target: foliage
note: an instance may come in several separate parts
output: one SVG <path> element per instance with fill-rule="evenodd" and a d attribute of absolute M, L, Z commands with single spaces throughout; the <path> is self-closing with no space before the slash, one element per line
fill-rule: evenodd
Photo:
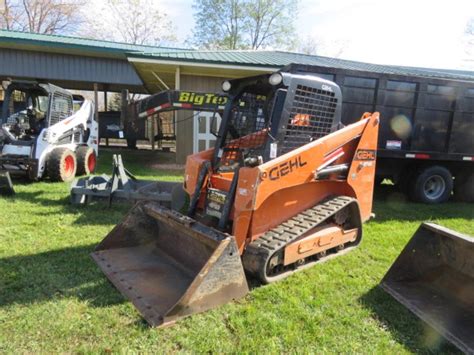
<path fill-rule="evenodd" d="M 195 11 L 195 21 L 196 23 L 192 43 L 200 47 L 208 49 L 238 49 L 242 46 L 241 29 L 243 13 L 242 12 L 241 0 L 199 0 L 194 3 L 193 8 Z"/>
<path fill-rule="evenodd" d="M 130 206 L 115 204 L 111 209 L 100 203 L 84 207 L 70 206 L 68 199 L 69 184 L 42 182 L 31 184 L 15 181 L 17 195 L 13 199 L 0 197 L 0 353 L 294 353 L 367 353 L 398 354 L 428 352 L 455 353 L 436 333 L 376 286 L 422 221 L 431 220 L 464 233 L 471 233 L 474 229 L 474 211 L 471 205 L 451 202 L 438 207 L 408 203 L 391 186 L 385 185 L 386 190 L 378 191 L 374 211 L 377 217 L 364 225 L 364 236 L 361 245 L 355 250 L 271 285 L 253 288 L 247 297 L 214 310 L 185 319 L 172 327 L 158 330 L 148 327 L 135 309 L 108 281 L 89 256 L 95 246 L 122 218 Z M 167 155 L 144 151 L 124 153 L 125 164 L 135 174 L 142 177 L 172 180 L 182 179 L 182 171 L 173 172 L 153 169 L 152 164 L 167 159 Z M 101 149 L 98 174 L 110 173 L 111 153 Z"/>
<path fill-rule="evenodd" d="M 107 109 L 109 111 L 121 111 L 121 108 L 122 98 L 120 93 L 112 93 L 109 95 L 109 99 L 107 105 L 108 106 Z"/>
<path fill-rule="evenodd" d="M 79 11 L 84 3 L 82 0 L 3 0 L 3 5 L 0 12 L 0 25 L 2 29 L 13 30 L 45 34 L 62 34 L 74 31 L 81 21 Z"/>
<path fill-rule="evenodd" d="M 326 40 L 312 36 L 307 36 L 300 40 L 298 45 L 297 50 L 300 53 L 311 55 L 319 55 L 326 56 L 334 58 L 340 58 L 347 48 L 350 43 L 346 40 Z"/>
<path fill-rule="evenodd" d="M 467 61 L 468 61 L 472 62 L 470 66 L 474 65 L 474 17 L 468 20 L 466 24 L 465 31 L 465 51 L 468 57 Z"/>
<path fill-rule="evenodd" d="M 307 36 L 302 40 L 300 42 L 298 48 L 298 52 L 301 53 L 309 55 L 315 55 L 319 53 L 321 45 L 321 42 L 319 41 L 315 38 L 311 36 Z"/>
<path fill-rule="evenodd" d="M 469 35 L 474 36 L 474 18 L 472 18 L 466 23 L 465 33 Z"/>
<path fill-rule="evenodd" d="M 194 4 L 196 27 L 194 31 L 194 36 L 191 42 L 198 47 L 209 49 L 262 49 L 268 47 L 288 48 L 293 46 L 294 34 L 293 20 L 297 14 L 297 0 L 196 0 Z"/>
<path fill-rule="evenodd" d="M 83 36 L 100 39 L 143 45 L 161 45 L 166 42 L 175 40 L 173 24 L 167 18 L 166 14 L 160 8 L 158 2 L 151 0 L 107 0 L 100 2 L 92 2 L 93 5 L 84 10 L 83 15 L 85 19 L 84 25 L 80 31 Z"/>
<path fill-rule="evenodd" d="M 245 5 L 245 12 L 247 15 L 244 19 L 244 28 L 250 39 L 251 49 L 259 49 L 270 45 L 280 48 L 293 46 L 292 42 L 294 30 L 293 22 L 297 14 L 297 10 L 296 1 L 290 0 L 258 0 L 254 1 L 248 1 Z"/>

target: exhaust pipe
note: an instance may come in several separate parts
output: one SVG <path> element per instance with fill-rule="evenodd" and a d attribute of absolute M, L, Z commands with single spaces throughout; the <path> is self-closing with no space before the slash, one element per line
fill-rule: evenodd
<path fill-rule="evenodd" d="M 249 291 L 238 249 L 233 237 L 206 226 L 188 217 L 159 205 L 155 202 L 140 202 L 134 206 L 121 223 L 117 225 L 92 253 L 92 257 L 108 278 L 122 294 L 132 302 L 150 325 L 160 327 L 170 325 L 181 318 L 216 307 L 245 296 Z"/>

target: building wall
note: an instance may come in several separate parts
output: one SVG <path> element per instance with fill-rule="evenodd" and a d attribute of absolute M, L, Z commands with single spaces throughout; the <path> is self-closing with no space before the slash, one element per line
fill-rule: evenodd
<path fill-rule="evenodd" d="M 176 149 L 176 160 L 178 164 L 185 164 L 187 156 L 193 153 L 194 131 L 194 119 L 197 119 L 193 111 L 189 111 L 179 111 L 177 116 Z M 207 92 L 221 92 L 221 85 L 224 78 L 209 77 L 199 76 L 181 75 L 181 90 L 185 90 Z"/>

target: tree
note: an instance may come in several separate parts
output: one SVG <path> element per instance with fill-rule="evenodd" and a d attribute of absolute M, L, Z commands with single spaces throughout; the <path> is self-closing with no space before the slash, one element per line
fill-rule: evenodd
<path fill-rule="evenodd" d="M 201 48 L 212 49 L 238 49 L 243 47 L 242 38 L 242 28 L 243 11 L 242 0 L 198 0 L 192 5 L 195 12 L 195 17 L 196 25 L 194 31 L 194 36 L 191 43 Z"/>
<path fill-rule="evenodd" d="M 108 98 L 108 104 L 106 110 L 113 111 L 121 111 L 122 107 L 122 101 L 121 94 L 119 93 L 111 93 Z"/>
<path fill-rule="evenodd" d="M 199 47 L 209 49 L 259 49 L 273 46 L 288 47 L 293 46 L 294 30 L 292 18 L 296 16 L 296 8 L 297 0 L 195 0 L 194 6 L 196 25 L 191 43 Z"/>
<path fill-rule="evenodd" d="M 293 47 L 294 31 L 293 20 L 297 13 L 296 0 L 255 0 L 244 3 L 244 10 L 245 16 L 243 20 L 244 23 L 243 28 L 249 38 L 250 46 L 251 49 L 257 49 L 268 46 Z"/>
<path fill-rule="evenodd" d="M 69 33 L 74 32 L 81 21 L 79 12 L 84 3 L 80 0 L 3 0 L 3 6 L 0 12 L 0 25 L 2 29 L 13 30 L 45 34 L 50 34 Z"/>
<path fill-rule="evenodd" d="M 469 35 L 474 36 L 474 18 L 470 18 L 467 23 L 466 26 L 465 33 Z"/>
<path fill-rule="evenodd" d="M 166 18 L 166 14 L 161 11 L 156 1 L 150 0 L 107 0 L 102 2 L 92 2 L 90 7 L 84 13 L 85 22 L 80 32 L 84 36 L 100 39 L 124 42 L 133 44 L 148 45 L 160 45 L 164 42 L 175 40 L 173 24 Z"/>
<path fill-rule="evenodd" d="M 319 54 L 320 49 L 321 45 L 322 45 L 320 41 L 311 36 L 308 36 L 302 40 L 299 44 L 298 48 L 297 49 L 299 53 L 301 53 L 309 55 L 314 55 Z"/>
<path fill-rule="evenodd" d="M 470 70 L 474 68 L 474 18 L 470 18 L 467 23 L 466 25 L 465 32 L 465 46 L 466 44 L 465 52 L 467 56 L 468 57 L 464 60 Z"/>
<path fill-rule="evenodd" d="M 325 56 L 335 58 L 340 58 L 349 45 L 349 42 L 346 40 L 337 40 L 339 39 L 325 40 L 312 36 L 307 36 L 298 43 L 297 52 L 309 55 L 314 55 Z"/>
<path fill-rule="evenodd" d="M 470 52 L 470 50 L 473 46 L 474 48 L 474 18 L 470 18 L 467 23 L 466 25 L 465 32 L 467 42 L 468 52 Z"/>

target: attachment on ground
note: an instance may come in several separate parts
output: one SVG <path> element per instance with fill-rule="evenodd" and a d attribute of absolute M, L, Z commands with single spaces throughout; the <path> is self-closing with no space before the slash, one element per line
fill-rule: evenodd
<path fill-rule="evenodd" d="M 474 354 L 474 239 L 441 226 L 431 223 L 423 223 L 416 232 L 384 277 L 381 283 L 381 287 L 412 312 L 435 329 L 444 337 L 465 353 Z"/>
<path fill-rule="evenodd" d="M 234 237 L 211 228 L 177 212 L 166 208 L 155 202 L 141 202 L 136 204 L 121 223 L 117 225 L 92 253 L 92 257 L 107 277 L 126 298 L 130 300 L 151 326 L 164 326 L 172 324 L 178 319 L 222 305 L 232 300 L 241 298 L 248 293 L 248 286 Z"/>
<path fill-rule="evenodd" d="M 113 170 L 111 178 L 107 175 L 87 177 L 75 180 L 72 184 L 70 194 L 72 204 L 84 204 L 97 200 L 107 200 L 110 206 L 113 201 L 129 201 L 134 202 L 143 200 L 150 201 L 156 201 L 174 209 L 179 210 L 184 204 L 184 192 L 182 192 L 182 183 L 176 182 L 155 181 L 138 179 L 129 171 L 124 166 L 121 155 L 113 155 Z"/>
<path fill-rule="evenodd" d="M 0 171 L 0 196 L 11 196 L 15 194 L 12 181 L 10 177 L 10 175 L 8 171 Z"/>

